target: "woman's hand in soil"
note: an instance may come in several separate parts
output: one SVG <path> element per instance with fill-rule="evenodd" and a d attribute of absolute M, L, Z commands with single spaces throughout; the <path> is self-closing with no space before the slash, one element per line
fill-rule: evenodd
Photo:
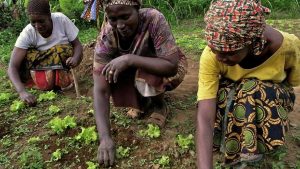
<path fill-rule="evenodd" d="M 118 78 L 119 74 L 125 70 L 129 67 L 129 59 L 128 55 L 123 55 L 114 59 L 107 64 L 105 66 L 102 71 L 102 73 L 106 78 L 106 80 L 110 83 L 116 83 Z"/>
<path fill-rule="evenodd" d="M 103 137 L 105 138 L 101 138 L 100 144 L 98 148 L 98 160 L 100 164 L 104 164 L 105 167 L 112 166 L 114 164 L 115 158 L 115 144 L 112 139 L 111 137 Z"/>
<path fill-rule="evenodd" d="M 25 91 L 23 91 L 19 93 L 19 95 L 22 101 L 23 101 L 29 105 L 30 106 L 35 106 L 37 102 L 37 100 L 35 96 Z"/>

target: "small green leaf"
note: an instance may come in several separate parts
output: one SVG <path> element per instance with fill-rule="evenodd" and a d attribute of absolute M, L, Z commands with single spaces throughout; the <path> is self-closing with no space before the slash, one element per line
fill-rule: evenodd
<path fill-rule="evenodd" d="M 14 102 L 13 100 L 13 104 L 10 106 L 10 110 L 13 112 L 16 112 L 23 109 L 24 107 L 25 109 L 25 103 L 22 101 L 15 100 Z"/>
<path fill-rule="evenodd" d="M 130 149 L 130 147 L 127 147 L 125 148 L 121 146 L 119 146 L 116 151 L 117 152 L 116 154 L 117 158 L 120 158 L 118 159 L 129 157 Z"/>
<path fill-rule="evenodd" d="M 50 105 L 48 109 L 51 113 L 51 114 L 55 114 L 59 112 L 61 110 L 58 106 L 52 105 Z"/>
<path fill-rule="evenodd" d="M 12 94 L 10 93 L 0 93 L 0 102 L 4 102 L 9 101 L 10 97 L 11 99 Z"/>
<path fill-rule="evenodd" d="M 83 142 L 88 145 L 92 143 L 90 142 L 95 142 L 97 139 L 97 133 L 95 131 L 95 126 L 91 126 L 93 127 L 89 127 L 87 128 L 81 127 L 81 131 L 82 129 L 81 133 L 80 133 L 74 138 L 77 140 L 85 141 Z"/>
<path fill-rule="evenodd" d="M 52 100 L 56 98 L 57 94 L 52 91 L 48 91 L 48 92 L 40 94 L 38 98 L 38 100 L 39 102 L 44 101 L 48 101 Z"/>
<path fill-rule="evenodd" d="M 57 149 L 56 151 L 52 153 L 51 158 L 52 161 L 57 161 L 61 159 L 62 158 L 62 154 L 61 149 Z"/>
<path fill-rule="evenodd" d="M 99 164 L 89 161 L 85 163 L 88 165 L 87 169 L 97 169 L 99 166 Z"/>

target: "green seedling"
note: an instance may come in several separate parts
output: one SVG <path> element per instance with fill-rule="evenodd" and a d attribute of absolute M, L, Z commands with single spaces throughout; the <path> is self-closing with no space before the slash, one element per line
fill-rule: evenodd
<path fill-rule="evenodd" d="M 28 142 L 26 143 L 33 144 L 37 143 L 41 141 L 40 137 L 32 137 L 26 141 Z"/>
<path fill-rule="evenodd" d="M 285 156 L 286 156 L 287 152 L 287 148 L 283 146 L 279 148 L 271 152 L 270 151 L 270 156 L 274 159 L 280 161 L 282 161 Z"/>
<path fill-rule="evenodd" d="M 18 161 L 21 167 L 21 168 L 26 169 L 37 169 L 42 168 L 44 167 L 44 163 L 43 158 L 41 153 L 37 147 L 27 147 L 22 153 L 19 157 L 19 161 Z"/>
<path fill-rule="evenodd" d="M 58 106 L 52 105 L 50 105 L 48 109 L 51 114 L 55 114 L 61 111 L 61 110 Z"/>
<path fill-rule="evenodd" d="M 89 161 L 87 163 L 86 161 L 87 169 L 97 169 L 99 166 L 99 164 Z"/>
<path fill-rule="evenodd" d="M 46 101 L 54 100 L 56 98 L 57 94 L 52 91 L 48 91 L 48 92 L 40 94 L 38 98 L 38 100 L 39 102 Z"/>
<path fill-rule="evenodd" d="M 194 136 L 191 134 L 190 134 L 186 137 L 185 137 L 182 135 L 177 135 L 176 140 L 176 142 L 182 150 L 189 150 L 194 144 Z"/>
<path fill-rule="evenodd" d="M 280 162 L 272 162 L 272 169 L 285 169 L 286 168 L 284 162 L 282 161 L 278 161 Z"/>
<path fill-rule="evenodd" d="M 159 164 L 160 166 L 165 167 L 169 165 L 170 164 L 170 160 L 169 156 L 164 155 L 160 158 L 155 160 L 154 162 L 155 164 Z"/>
<path fill-rule="evenodd" d="M 0 146 L 2 144 L 3 147 L 8 147 L 12 145 L 13 145 L 13 141 L 11 137 L 9 136 L 11 135 L 5 135 L 0 141 Z"/>
<path fill-rule="evenodd" d="M 87 113 L 91 115 L 94 115 L 94 110 L 93 109 L 89 109 Z"/>
<path fill-rule="evenodd" d="M 49 122 L 49 125 L 52 130 L 58 134 L 63 133 L 61 132 L 65 132 L 63 131 L 68 128 L 72 128 L 76 127 L 77 124 L 76 123 L 75 117 L 66 116 L 64 119 L 62 119 L 58 117 L 56 117 Z"/>
<path fill-rule="evenodd" d="M 130 147 L 127 147 L 125 148 L 121 146 L 119 146 L 116 151 L 118 153 L 116 155 L 118 159 L 126 158 L 129 157 L 130 153 Z"/>
<path fill-rule="evenodd" d="M 17 112 L 25 108 L 25 103 L 22 101 L 15 100 L 14 102 L 13 100 L 13 103 L 10 107 L 10 111 L 15 112 Z"/>
<path fill-rule="evenodd" d="M 12 95 L 11 93 L 0 93 L 0 102 L 3 103 L 1 102 L 5 102 L 9 101 Z"/>
<path fill-rule="evenodd" d="M 51 157 L 51 161 L 57 161 L 61 159 L 62 158 L 62 154 L 63 154 L 61 151 L 61 149 L 57 149 L 56 151 L 52 153 Z"/>
<path fill-rule="evenodd" d="M 158 126 L 154 124 L 148 124 L 148 126 L 147 130 L 141 130 L 139 131 L 139 135 L 140 135 L 144 137 L 146 136 L 152 138 L 158 138 L 160 135 L 160 130 Z"/>
<path fill-rule="evenodd" d="M 131 124 L 131 119 L 130 119 L 124 115 L 116 112 L 114 112 L 113 115 L 114 118 L 114 122 L 119 126 L 125 127 L 129 126 L 130 122 Z"/>
<path fill-rule="evenodd" d="M 296 165 L 296 169 L 300 169 L 300 161 L 298 160 L 297 159 Z"/>
<path fill-rule="evenodd" d="M 80 133 L 74 138 L 77 140 L 83 141 L 84 143 L 88 145 L 97 140 L 97 133 L 95 131 L 95 126 L 91 126 L 93 127 L 89 127 L 87 128 L 81 127 L 81 133 Z"/>

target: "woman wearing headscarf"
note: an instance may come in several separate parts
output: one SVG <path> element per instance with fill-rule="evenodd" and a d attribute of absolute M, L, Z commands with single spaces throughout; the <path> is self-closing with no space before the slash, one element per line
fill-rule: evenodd
<path fill-rule="evenodd" d="M 26 91 L 25 87 L 33 87 L 42 90 L 49 90 L 56 89 L 60 90 L 68 87 L 72 84 L 73 80 L 69 69 L 75 67 L 81 62 L 82 56 L 82 46 L 77 36 L 79 31 L 72 21 L 63 14 L 61 13 L 50 13 L 50 6 L 48 0 L 30 0 L 28 4 L 27 10 L 30 23 L 23 30 L 20 34 L 15 44 L 11 57 L 8 70 L 9 77 L 19 94 L 21 99 L 30 105 L 34 105 L 36 102 L 36 97 Z"/>
<path fill-rule="evenodd" d="M 173 90 L 181 83 L 185 75 L 187 63 L 185 57 L 177 46 L 168 24 L 163 14 L 154 9 L 141 8 L 141 0 L 107 0 L 105 1 L 91 1 L 83 16 L 98 16 L 91 9 L 103 8 L 105 12 L 107 22 L 103 24 L 95 49 L 93 79 L 94 77 L 94 101 L 96 121 L 99 134 L 101 139 L 98 153 L 100 163 L 103 163 L 112 165 L 114 161 L 115 147 L 110 131 L 109 115 L 110 113 L 109 102 L 111 95 L 115 106 L 120 107 L 129 107 L 128 115 L 135 117 L 147 112 L 151 114 L 148 121 L 163 127 L 165 123 L 169 110 L 163 98 L 165 91 Z"/>
<path fill-rule="evenodd" d="M 300 85 L 300 40 L 294 35 L 279 31 L 266 24 L 265 19 L 265 15 L 271 11 L 263 6 L 259 1 L 249 0 L 218 0 L 213 1 L 205 17 L 206 27 L 206 38 L 208 45 L 203 52 L 200 59 L 200 64 L 198 88 L 198 92 L 197 133 L 197 161 L 198 167 L 202 169 L 213 168 L 212 154 L 213 150 L 221 151 L 224 155 L 224 164 L 227 166 L 244 166 L 249 162 L 261 160 L 264 154 L 273 150 L 285 143 L 285 136 L 288 129 L 289 122 L 287 114 L 293 110 L 294 101 L 295 97 L 292 86 Z"/>

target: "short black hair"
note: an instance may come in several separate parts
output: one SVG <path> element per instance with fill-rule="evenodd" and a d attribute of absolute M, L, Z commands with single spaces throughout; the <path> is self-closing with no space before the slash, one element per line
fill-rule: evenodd
<path fill-rule="evenodd" d="M 27 11 L 29 15 L 32 14 L 38 14 L 47 15 L 51 14 L 50 9 L 50 5 L 48 0 L 30 0 L 27 7 Z"/>

